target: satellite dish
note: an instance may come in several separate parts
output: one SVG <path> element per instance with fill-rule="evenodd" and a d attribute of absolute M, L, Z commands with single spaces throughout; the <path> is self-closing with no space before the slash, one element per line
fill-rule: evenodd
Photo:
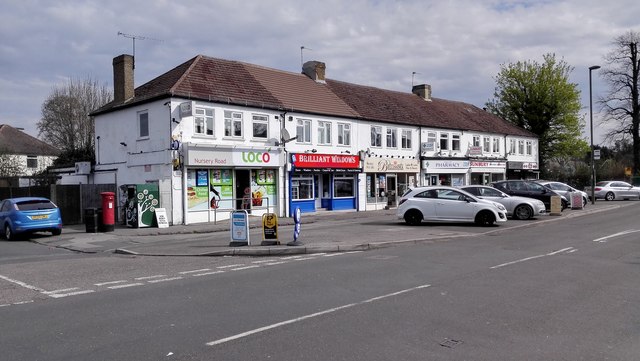
<path fill-rule="evenodd" d="M 286 143 L 295 139 L 297 138 L 294 136 L 292 137 L 286 128 L 281 130 L 281 134 L 282 142 L 285 143 Z"/>

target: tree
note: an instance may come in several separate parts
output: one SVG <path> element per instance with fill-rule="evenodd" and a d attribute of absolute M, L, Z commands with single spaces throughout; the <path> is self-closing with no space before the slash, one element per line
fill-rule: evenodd
<path fill-rule="evenodd" d="M 4 149 L 0 149 L 0 174 L 3 177 L 13 177 L 23 175 L 24 171 L 20 161 L 20 157 L 18 155 L 10 154 Z"/>
<path fill-rule="evenodd" d="M 603 107 L 605 115 L 604 121 L 617 123 L 618 127 L 607 134 L 607 139 L 627 139 L 631 136 L 633 149 L 633 174 L 640 174 L 640 114 L 639 91 L 640 69 L 640 59 L 637 46 L 640 41 L 640 33 L 631 31 L 616 38 L 613 43 L 614 49 L 604 57 L 606 64 L 600 73 L 602 77 L 609 85 L 609 90 L 607 95 L 601 98 L 600 103 Z"/>
<path fill-rule="evenodd" d="M 547 170 L 546 163 L 552 158 L 560 159 L 581 157 L 589 148 L 587 142 L 580 138 L 584 122 L 579 115 L 581 107 L 580 98 L 580 92 L 576 84 L 569 82 L 568 78 L 573 69 L 563 60 L 557 61 L 554 54 L 545 54 L 543 64 L 533 61 L 520 61 L 514 64 L 502 65 L 499 73 L 496 77 L 496 86 L 493 99 L 486 104 L 488 111 L 514 124 L 532 132 L 539 137 L 539 162 L 542 176 L 546 177 Z"/>
<path fill-rule="evenodd" d="M 69 160 L 69 162 L 86 160 L 93 161 L 95 140 L 94 119 L 88 114 L 112 100 L 113 96 L 105 84 L 101 85 L 89 76 L 83 79 L 70 78 L 66 84 L 54 87 L 51 93 L 42 106 L 42 118 L 37 124 L 40 137 L 54 146 L 62 150 L 61 159 Z M 79 155 L 83 159 L 76 159 Z"/>

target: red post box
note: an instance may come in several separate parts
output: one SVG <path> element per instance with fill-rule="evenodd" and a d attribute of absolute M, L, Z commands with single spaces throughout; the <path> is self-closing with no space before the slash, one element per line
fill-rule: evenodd
<path fill-rule="evenodd" d="M 102 202 L 102 217 L 104 232 L 110 232 L 114 231 L 115 223 L 115 193 L 111 192 L 101 192 Z"/>

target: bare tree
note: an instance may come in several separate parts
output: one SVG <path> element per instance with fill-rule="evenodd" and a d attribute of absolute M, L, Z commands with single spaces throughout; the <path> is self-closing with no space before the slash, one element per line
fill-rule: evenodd
<path fill-rule="evenodd" d="M 88 76 L 83 79 L 70 78 L 66 84 L 54 87 L 51 93 L 42 106 L 42 118 L 38 123 L 39 134 L 41 138 L 66 153 L 72 153 L 92 151 L 94 147 L 94 119 L 88 114 L 112 100 L 112 93 L 105 84 L 101 85 L 95 80 Z"/>
<path fill-rule="evenodd" d="M 613 42 L 614 49 L 605 56 L 606 65 L 601 73 L 602 78 L 609 84 L 609 93 L 600 99 L 605 115 L 605 121 L 617 123 L 618 127 L 607 134 L 607 139 L 611 140 L 620 139 L 625 140 L 631 137 L 633 149 L 633 174 L 640 174 L 640 112 L 639 95 L 640 59 L 637 46 L 640 41 L 640 32 L 629 31 L 625 34 L 616 38 Z"/>

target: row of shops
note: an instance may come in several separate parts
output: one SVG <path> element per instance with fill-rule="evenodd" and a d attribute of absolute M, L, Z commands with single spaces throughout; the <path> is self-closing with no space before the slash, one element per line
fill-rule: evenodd
<path fill-rule="evenodd" d="M 470 184 L 486 184 L 507 178 L 531 178 L 537 171 L 537 164 L 499 160 L 447 159 L 423 159 L 371 156 L 362 153 L 350 154 L 286 153 L 280 151 L 227 148 L 192 147 L 186 149 L 184 169 L 179 175 L 183 184 L 183 208 L 187 223 L 209 222 L 226 218 L 231 210 L 244 209 L 255 214 L 276 213 L 282 216 L 291 214 L 292 210 L 299 208 L 303 213 L 322 211 L 353 210 L 367 211 L 395 207 L 400 196 L 410 187 L 422 185 L 443 185 L 460 186 Z"/>

